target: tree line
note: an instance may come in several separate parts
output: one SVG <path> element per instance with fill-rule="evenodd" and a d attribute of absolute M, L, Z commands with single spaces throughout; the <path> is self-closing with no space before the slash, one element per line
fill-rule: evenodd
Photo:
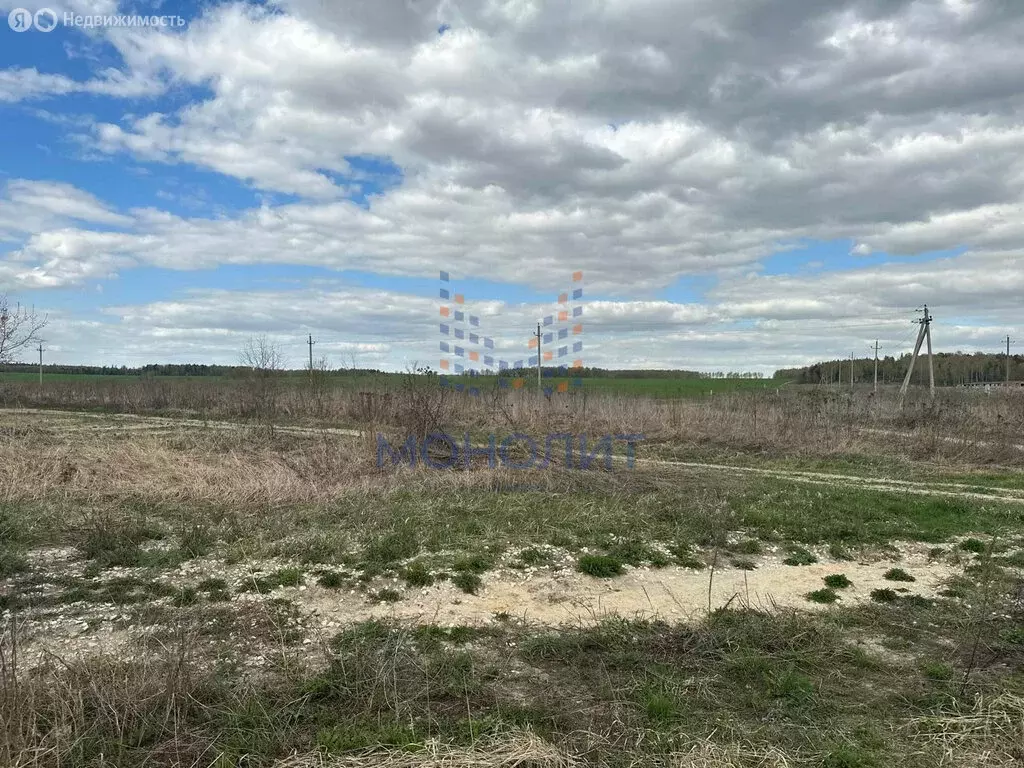
<path fill-rule="evenodd" d="M 933 360 L 936 386 L 959 386 L 977 383 L 995 383 L 1004 381 L 1006 377 L 1006 355 L 979 352 L 967 353 L 958 351 L 951 353 L 935 353 Z M 850 383 L 851 359 L 818 362 L 805 367 L 777 370 L 774 377 L 805 384 L 833 384 L 841 382 Z M 910 365 L 911 354 L 907 353 L 898 357 L 886 356 L 878 359 L 879 382 L 889 384 L 902 382 Z M 853 380 L 860 382 L 873 382 L 874 370 L 874 357 L 853 359 Z M 1010 378 L 1015 381 L 1024 379 L 1024 356 L 1012 355 L 1010 361 L 1011 365 Z M 926 382 L 928 375 L 927 357 L 922 353 L 915 367 L 913 380 L 917 383 Z"/>

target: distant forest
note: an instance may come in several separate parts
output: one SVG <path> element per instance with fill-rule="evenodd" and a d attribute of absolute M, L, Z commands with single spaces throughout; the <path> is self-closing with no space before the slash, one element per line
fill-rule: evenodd
<path fill-rule="evenodd" d="M 1006 354 L 955 352 L 951 353 L 935 353 L 934 358 L 935 381 L 937 386 L 957 386 L 974 383 L 1000 382 L 1006 379 Z M 833 384 L 841 381 L 849 384 L 851 363 L 849 359 L 820 362 L 806 367 L 778 370 L 774 377 L 806 384 Z M 897 358 L 889 356 L 878 359 L 879 383 L 901 383 L 906 374 L 912 356 L 908 353 Z M 874 359 L 870 357 L 853 360 L 854 380 L 860 382 L 873 381 Z M 1024 380 L 1024 356 L 1014 354 L 1011 358 L 1011 380 Z M 928 371 L 927 358 L 923 352 L 915 367 L 914 382 L 927 381 Z"/>
<path fill-rule="evenodd" d="M 43 365 L 44 374 L 147 377 L 182 377 L 238 377 L 244 374 L 245 368 L 238 366 L 226 366 L 189 363 L 185 364 L 151 364 L 140 367 L 71 365 Z M 571 376 L 583 378 L 608 378 L 696 380 L 701 379 L 764 379 L 763 374 L 752 372 L 714 372 L 710 373 L 682 370 L 616 370 L 588 367 L 572 370 Z M 340 368 L 327 371 L 333 375 L 355 375 L 382 374 L 385 372 L 374 369 L 360 369 Z M 2 367 L 6 372 L 30 373 L 38 371 L 38 365 L 27 363 L 15 363 Z M 502 372 L 508 376 L 519 376 L 536 375 L 536 368 L 531 367 L 518 370 L 509 370 Z M 550 375 L 558 375 L 563 372 L 556 368 L 544 366 L 542 370 Z M 303 368 L 289 373 L 302 373 Z"/>

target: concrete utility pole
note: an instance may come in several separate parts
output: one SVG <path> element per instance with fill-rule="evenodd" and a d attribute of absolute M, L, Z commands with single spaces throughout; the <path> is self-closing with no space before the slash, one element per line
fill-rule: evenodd
<path fill-rule="evenodd" d="M 874 345 L 874 386 L 873 390 L 875 394 L 877 394 L 878 388 L 878 361 L 879 343 L 877 339 Z"/>
<path fill-rule="evenodd" d="M 39 359 L 39 381 L 40 387 L 43 383 L 43 347 L 41 342 L 38 347 Z"/>
<path fill-rule="evenodd" d="M 1010 347 L 1014 342 L 1008 334 L 1006 340 L 1006 383 L 1008 384 L 1011 379 L 1011 358 Z"/>
<path fill-rule="evenodd" d="M 926 304 L 923 310 L 924 314 L 922 320 L 914 321 L 921 325 L 914 350 L 906 376 L 900 390 L 900 400 L 901 404 L 909 386 L 915 365 L 923 344 L 926 339 L 929 359 L 930 389 L 931 396 L 934 397 L 934 373 L 932 355 L 932 348 L 930 332 L 930 324 L 933 318 L 929 314 Z"/>
<path fill-rule="evenodd" d="M 309 370 L 311 374 L 313 370 L 313 346 L 316 342 L 312 338 L 311 333 L 308 338 L 309 354 Z"/>
<path fill-rule="evenodd" d="M 932 340 L 930 330 L 930 325 L 932 318 L 928 311 L 927 304 L 924 307 L 924 316 L 922 322 L 924 326 L 926 335 L 929 367 L 929 377 L 930 397 L 934 400 L 935 390 L 934 370 L 933 359 Z"/>
<path fill-rule="evenodd" d="M 538 392 L 542 392 L 542 358 L 541 347 L 542 341 L 541 324 L 538 323 L 536 332 L 537 344 L 537 372 Z"/>

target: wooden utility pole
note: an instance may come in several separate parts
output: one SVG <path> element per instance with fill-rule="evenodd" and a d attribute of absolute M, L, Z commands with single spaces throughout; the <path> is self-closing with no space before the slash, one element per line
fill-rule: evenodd
<path fill-rule="evenodd" d="M 878 361 L 879 343 L 877 338 L 874 345 L 874 383 L 873 390 L 875 394 L 877 394 L 878 388 Z"/>
<path fill-rule="evenodd" d="M 311 374 L 313 370 L 313 346 L 316 342 L 312 338 L 310 333 L 308 338 L 309 356 L 309 370 Z"/>
<path fill-rule="evenodd" d="M 542 392 L 542 358 L 541 347 L 542 341 L 541 324 L 538 323 L 536 332 L 537 344 L 537 372 L 538 392 Z"/>
<path fill-rule="evenodd" d="M 41 342 L 38 347 L 39 359 L 39 383 L 41 387 L 43 383 L 43 347 Z"/>
<path fill-rule="evenodd" d="M 850 382 L 851 392 L 853 392 L 855 387 L 854 372 L 854 353 L 851 352 L 850 359 Z"/>

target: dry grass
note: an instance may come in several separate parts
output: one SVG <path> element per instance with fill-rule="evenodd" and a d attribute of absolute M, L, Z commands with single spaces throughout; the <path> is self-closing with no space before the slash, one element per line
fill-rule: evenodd
<path fill-rule="evenodd" d="M 978 694 L 973 701 L 955 707 L 950 711 L 914 720 L 909 726 L 910 732 L 933 750 L 938 749 L 943 757 L 940 765 L 959 766 L 966 768 L 1008 768 L 1021 765 L 1024 760 L 1024 698 L 1011 693 L 992 695 Z"/>
<path fill-rule="evenodd" d="M 329 756 L 319 752 L 296 756 L 273 764 L 275 768 L 362 768 L 366 766 L 378 766 L 385 768 L 570 768 L 584 764 L 581 759 L 565 752 L 529 731 L 520 730 L 483 738 L 470 747 L 460 747 L 434 739 L 428 740 L 415 750 L 378 748 L 347 756 Z"/>

